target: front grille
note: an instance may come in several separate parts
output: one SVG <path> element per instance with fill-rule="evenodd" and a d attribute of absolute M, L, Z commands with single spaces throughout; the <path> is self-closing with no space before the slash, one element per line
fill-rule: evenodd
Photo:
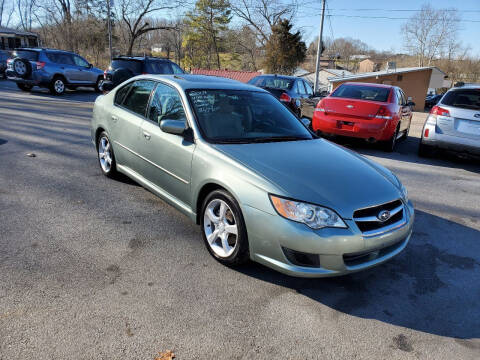
<path fill-rule="evenodd" d="M 402 201 L 400 199 L 380 205 L 362 209 L 356 210 L 353 217 L 355 222 L 360 230 L 364 233 L 368 234 L 369 233 L 381 231 L 382 228 L 388 228 L 388 226 L 401 221 L 404 217 L 404 206 Z M 390 213 L 389 219 L 382 221 L 379 217 L 380 213 L 385 210 Z"/>
<path fill-rule="evenodd" d="M 401 240 L 384 248 L 383 248 L 360 253 L 350 254 L 343 254 L 343 258 L 345 265 L 350 266 L 360 265 L 366 262 L 374 260 L 380 258 L 389 254 L 393 252 L 399 248 L 403 244 L 405 240 Z"/>

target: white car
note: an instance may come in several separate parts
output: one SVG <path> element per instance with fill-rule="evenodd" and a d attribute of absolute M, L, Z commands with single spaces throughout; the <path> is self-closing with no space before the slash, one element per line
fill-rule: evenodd
<path fill-rule="evenodd" d="M 464 85 L 450 89 L 432 109 L 425 123 L 422 133 L 419 151 L 419 156 L 427 156 L 433 153 L 438 149 L 443 149 L 472 154 L 476 155 L 480 155 L 480 85 Z"/>

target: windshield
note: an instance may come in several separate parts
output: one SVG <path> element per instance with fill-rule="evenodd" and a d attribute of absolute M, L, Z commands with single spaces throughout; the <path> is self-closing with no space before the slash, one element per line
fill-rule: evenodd
<path fill-rule="evenodd" d="M 286 78 L 279 77 L 273 76 L 259 76 L 251 79 L 248 83 L 258 87 L 278 89 L 283 90 L 287 90 L 291 89 L 293 84 L 294 80 Z"/>
<path fill-rule="evenodd" d="M 463 89 L 461 90 L 457 90 L 451 91 L 446 94 L 442 100 L 442 104 L 450 106 L 468 109 L 476 110 L 480 110 L 480 89 Z"/>
<path fill-rule="evenodd" d="M 343 84 L 335 90 L 330 96 L 331 97 L 349 98 L 352 99 L 366 100 L 382 102 L 387 102 L 390 92 L 390 88 L 378 87 L 374 86 L 354 85 L 349 85 Z"/>
<path fill-rule="evenodd" d="M 214 142 L 231 143 L 265 142 L 278 141 L 310 140 L 314 137 L 305 127 L 288 109 L 270 94 L 256 91 L 226 90 L 211 89 L 213 90 L 189 90 L 188 95 L 197 117 L 201 130 L 207 139 Z"/>
<path fill-rule="evenodd" d="M 175 64 L 165 61 L 150 61 L 146 63 L 146 70 L 148 73 L 155 74 L 176 74 L 183 73 L 183 70 Z"/>

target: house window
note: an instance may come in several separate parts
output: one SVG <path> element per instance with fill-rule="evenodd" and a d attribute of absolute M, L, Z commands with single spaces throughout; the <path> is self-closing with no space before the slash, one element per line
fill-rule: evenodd
<path fill-rule="evenodd" d="M 10 49 L 14 49 L 15 47 L 15 39 L 13 38 L 8 38 L 8 48 Z"/>
<path fill-rule="evenodd" d="M 15 38 L 15 48 L 18 48 L 22 46 L 21 43 L 21 39 L 19 38 Z"/>
<path fill-rule="evenodd" d="M 399 81 L 399 82 L 403 80 L 403 75 L 397 75 L 397 81 Z"/>

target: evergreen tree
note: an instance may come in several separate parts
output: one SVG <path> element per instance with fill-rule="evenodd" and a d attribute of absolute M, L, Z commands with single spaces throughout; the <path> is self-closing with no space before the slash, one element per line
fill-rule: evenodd
<path fill-rule="evenodd" d="M 185 50 L 185 67 L 202 67 L 211 68 L 215 65 L 219 70 L 221 66 L 220 57 L 220 45 L 222 32 L 226 30 L 231 18 L 230 4 L 228 0 L 198 0 L 195 5 L 195 9 L 187 14 L 186 24 L 187 28 L 183 42 Z"/>
<path fill-rule="evenodd" d="M 291 33 L 292 25 L 286 18 L 272 27 L 272 32 L 266 44 L 265 51 L 265 65 L 266 71 L 270 73 L 293 74 L 298 65 L 305 60 L 307 47 L 301 39 L 301 32 Z"/>

